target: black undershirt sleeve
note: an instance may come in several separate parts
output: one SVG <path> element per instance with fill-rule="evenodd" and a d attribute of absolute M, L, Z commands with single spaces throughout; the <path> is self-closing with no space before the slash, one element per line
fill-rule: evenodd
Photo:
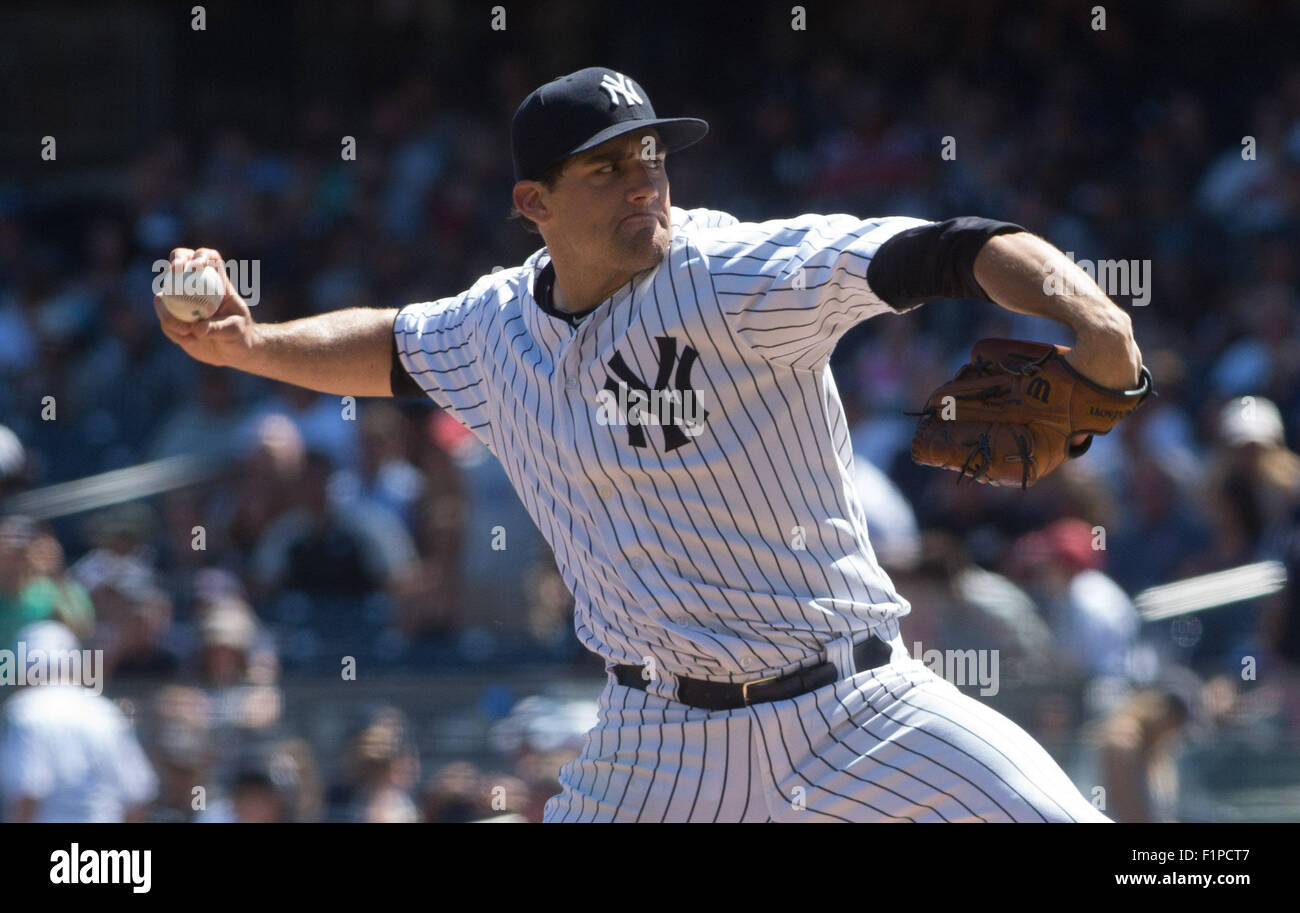
<path fill-rule="evenodd" d="M 974 278 L 973 267 L 976 256 L 987 240 L 994 235 L 1025 231 L 1020 225 L 977 217 L 958 217 L 905 230 L 894 235 L 881 245 L 872 259 L 867 272 L 868 284 L 878 297 L 896 311 L 906 311 L 928 301 L 944 298 L 972 298 L 992 301 Z"/>
<path fill-rule="evenodd" d="M 425 393 L 418 383 L 412 378 L 403 365 L 400 359 L 395 327 L 392 336 L 392 361 L 390 371 L 390 387 L 393 396 L 398 398 L 409 397 L 423 397 Z"/>

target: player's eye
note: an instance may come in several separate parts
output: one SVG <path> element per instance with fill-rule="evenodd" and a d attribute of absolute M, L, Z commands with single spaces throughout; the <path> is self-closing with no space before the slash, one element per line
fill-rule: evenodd
<path fill-rule="evenodd" d="M 613 173 L 614 169 L 613 162 L 604 165 L 597 169 L 597 173 L 601 173 L 606 174 Z"/>

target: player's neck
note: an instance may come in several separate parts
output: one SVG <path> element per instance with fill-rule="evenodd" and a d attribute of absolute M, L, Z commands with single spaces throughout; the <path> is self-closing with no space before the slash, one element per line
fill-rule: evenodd
<path fill-rule="evenodd" d="M 553 305 L 555 309 L 567 313 L 580 313 L 596 307 L 614 294 L 619 288 L 627 283 L 635 274 L 602 275 L 562 270 L 560 265 L 556 263 L 556 279 L 553 291 Z"/>

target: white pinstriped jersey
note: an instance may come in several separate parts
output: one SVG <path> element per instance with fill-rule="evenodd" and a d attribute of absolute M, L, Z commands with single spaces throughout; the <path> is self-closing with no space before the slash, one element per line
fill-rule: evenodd
<path fill-rule="evenodd" d="M 498 458 L 555 554 L 562 576 L 575 596 L 578 639 L 611 662 L 641 664 L 651 657 L 662 671 L 719 681 L 749 681 L 759 672 L 777 675 L 820 660 L 828 641 L 873 629 L 889 640 L 909 607 L 876 561 L 853 482 L 849 433 L 828 361 L 835 343 L 852 325 L 891 309 L 872 292 L 865 277 L 870 259 L 885 239 L 924 220 L 898 217 L 864 220 L 848 215 L 810 215 L 760 223 L 740 223 L 725 213 L 674 208 L 669 254 L 576 323 L 550 315 L 532 296 L 550 257 L 544 247 L 519 267 L 484 276 L 461 296 L 405 306 L 394 323 L 401 364 L 428 395 L 476 434 Z"/>

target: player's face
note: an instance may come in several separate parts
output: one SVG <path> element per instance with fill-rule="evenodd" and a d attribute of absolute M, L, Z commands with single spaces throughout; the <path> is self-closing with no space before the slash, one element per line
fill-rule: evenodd
<path fill-rule="evenodd" d="M 564 247 L 581 262 L 591 267 L 633 274 L 657 265 L 666 253 L 670 235 L 669 185 L 664 165 L 665 157 L 657 131 L 650 129 L 617 137 L 587 152 L 574 157 L 561 174 L 554 188 L 546 196 L 552 216 L 543 228 L 549 248 Z"/>

